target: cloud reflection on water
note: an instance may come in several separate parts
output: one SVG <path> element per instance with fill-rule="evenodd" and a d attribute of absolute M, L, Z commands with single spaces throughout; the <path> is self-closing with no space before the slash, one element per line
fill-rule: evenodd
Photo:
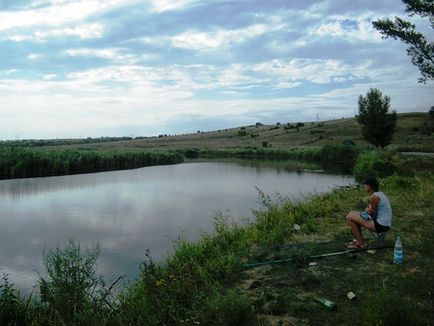
<path fill-rule="evenodd" d="M 34 270 L 43 271 L 41 260 L 44 247 L 52 248 L 64 246 L 69 238 L 77 238 L 83 247 L 93 247 L 99 242 L 101 249 L 101 256 L 98 262 L 99 272 L 109 276 L 126 274 L 134 277 L 138 272 L 139 264 L 145 258 L 145 249 L 150 249 L 152 257 L 160 259 L 169 253 L 179 236 L 193 240 L 197 239 L 202 231 L 212 231 L 212 217 L 215 211 L 229 211 L 235 218 L 251 216 L 251 209 L 259 208 L 257 187 L 266 194 L 278 193 L 299 198 L 312 193 L 323 192 L 337 186 L 353 184 L 353 177 L 307 172 L 293 172 L 280 168 L 241 165 L 236 163 L 208 162 L 140 168 L 142 169 L 67 176 L 0 181 L 0 220 L 2 227 L 0 231 L 0 269 L 10 274 L 11 281 L 25 287 L 24 279 L 34 279 Z"/>

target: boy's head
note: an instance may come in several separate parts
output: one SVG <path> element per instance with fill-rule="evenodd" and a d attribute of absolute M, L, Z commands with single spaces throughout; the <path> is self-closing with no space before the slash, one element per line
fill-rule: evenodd
<path fill-rule="evenodd" d="M 374 177 L 367 177 L 362 183 L 362 185 L 366 185 L 371 186 L 374 191 L 378 191 L 379 189 L 379 184 L 378 180 Z"/>

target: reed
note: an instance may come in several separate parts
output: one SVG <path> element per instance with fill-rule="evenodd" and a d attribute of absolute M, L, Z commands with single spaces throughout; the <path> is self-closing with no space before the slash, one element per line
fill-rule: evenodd
<path fill-rule="evenodd" d="M 127 169 L 135 168 L 154 165 L 173 164 L 179 163 L 183 161 L 183 157 L 178 153 L 171 151 L 143 151 L 133 150 L 129 151 L 125 150 L 100 151 L 92 150 L 55 150 L 39 149 L 16 146 L 0 146 L 0 179 L 15 178 L 38 177 L 75 174 Z"/>

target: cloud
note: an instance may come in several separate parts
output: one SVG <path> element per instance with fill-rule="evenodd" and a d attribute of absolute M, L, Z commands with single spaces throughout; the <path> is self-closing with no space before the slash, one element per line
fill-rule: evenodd
<path fill-rule="evenodd" d="M 32 33 L 27 32 L 27 34 L 16 34 L 5 37 L 6 39 L 17 42 L 29 41 L 38 42 L 45 42 L 50 39 L 55 38 L 76 37 L 83 40 L 101 38 L 103 34 L 104 29 L 103 25 L 99 24 L 84 24 L 82 25 L 74 26 L 66 28 L 52 29 L 47 29 L 31 32 Z"/>
<path fill-rule="evenodd" d="M 133 64 L 140 59 L 136 55 L 126 54 L 122 54 L 123 49 L 111 48 L 98 49 L 84 48 L 78 49 L 71 49 L 63 51 L 62 54 L 65 56 L 73 57 L 96 58 L 105 59 L 109 60 L 113 62 L 120 62 L 126 64 Z"/>
<path fill-rule="evenodd" d="M 198 0 L 175 0 L 177 1 L 171 0 L 150 0 L 152 11 L 157 13 L 161 13 L 166 11 L 179 10 L 184 8 L 193 3 L 198 2 Z"/>
<path fill-rule="evenodd" d="M 26 57 L 30 60 L 37 60 L 41 58 L 42 56 L 39 54 L 36 53 L 32 53 L 30 54 Z"/>
<path fill-rule="evenodd" d="M 320 40 L 341 39 L 351 43 L 356 43 L 365 42 L 369 43 L 382 41 L 381 36 L 372 26 L 372 18 L 366 17 L 349 18 L 347 17 L 328 17 L 327 19 L 312 27 L 308 28 L 308 33 L 297 41 L 297 46 L 303 46 L 311 42 L 314 42 Z"/>
<path fill-rule="evenodd" d="M 29 10 L 0 12 L 0 31 L 16 28 L 46 25 L 51 26 L 58 26 L 73 21 L 81 20 L 93 13 L 99 8 L 97 1 L 82 1 L 80 2 L 67 3 L 59 6 L 50 6 L 46 8 Z"/>
<path fill-rule="evenodd" d="M 190 31 L 174 36 L 171 40 L 172 46 L 182 48 L 198 50 L 202 50 L 219 49 L 226 48 L 232 45 L 242 43 L 271 31 L 275 31 L 280 29 L 284 26 L 268 26 L 264 24 L 255 24 L 242 29 L 232 30 L 217 30 L 219 31 L 205 33 L 205 32 Z"/>
<path fill-rule="evenodd" d="M 322 110 L 328 114 L 349 115 L 354 114 L 354 99 L 371 87 L 377 87 L 398 101 L 400 107 L 416 108 L 425 106 L 433 91 L 417 84 L 418 71 L 411 64 L 401 43 L 391 40 L 382 40 L 370 23 L 374 19 L 399 13 L 394 5 L 371 0 L 361 2 L 321 0 L 270 1 L 122 0 L 19 0 L 0 2 L 0 95 L 2 99 L 2 115 L 0 137 L 20 133 L 52 135 L 77 132 L 86 135 L 112 131 L 119 132 L 142 126 L 160 133 L 158 129 L 177 125 L 170 122 L 205 117 L 199 121 L 210 121 L 215 117 L 231 117 L 221 120 L 232 125 L 264 117 L 271 120 L 283 117 L 309 118 Z M 61 119 L 72 123 L 68 127 Z M 405 92 L 402 85 L 409 85 Z"/>
<path fill-rule="evenodd" d="M 43 78 L 41 79 L 46 80 L 52 80 L 56 78 L 58 76 L 55 74 L 47 74 L 41 77 Z"/>

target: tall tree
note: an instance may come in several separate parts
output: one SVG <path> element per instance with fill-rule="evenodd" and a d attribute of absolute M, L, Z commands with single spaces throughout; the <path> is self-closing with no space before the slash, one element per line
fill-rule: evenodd
<path fill-rule="evenodd" d="M 371 88 L 367 93 L 365 97 L 361 95 L 359 96 L 358 103 L 359 114 L 356 118 L 358 123 L 362 125 L 362 132 L 364 139 L 378 147 L 384 147 L 389 144 L 395 131 L 397 119 L 397 113 L 394 111 L 390 112 L 390 97 L 384 96 L 380 90 L 373 88 Z"/>
<path fill-rule="evenodd" d="M 373 22 L 373 26 L 383 35 L 383 38 L 391 37 L 395 39 L 399 39 L 403 42 L 409 45 L 407 52 L 410 57 L 413 64 L 419 68 L 421 75 L 419 82 L 424 83 L 434 79 L 434 42 L 429 42 L 423 34 L 417 31 L 415 25 L 399 17 L 395 17 L 395 21 L 388 19 L 381 19 Z M 424 18 L 428 17 L 432 29 L 434 29 L 434 0 L 402 0 L 406 7 L 405 11 L 410 16 L 418 15 Z"/>

